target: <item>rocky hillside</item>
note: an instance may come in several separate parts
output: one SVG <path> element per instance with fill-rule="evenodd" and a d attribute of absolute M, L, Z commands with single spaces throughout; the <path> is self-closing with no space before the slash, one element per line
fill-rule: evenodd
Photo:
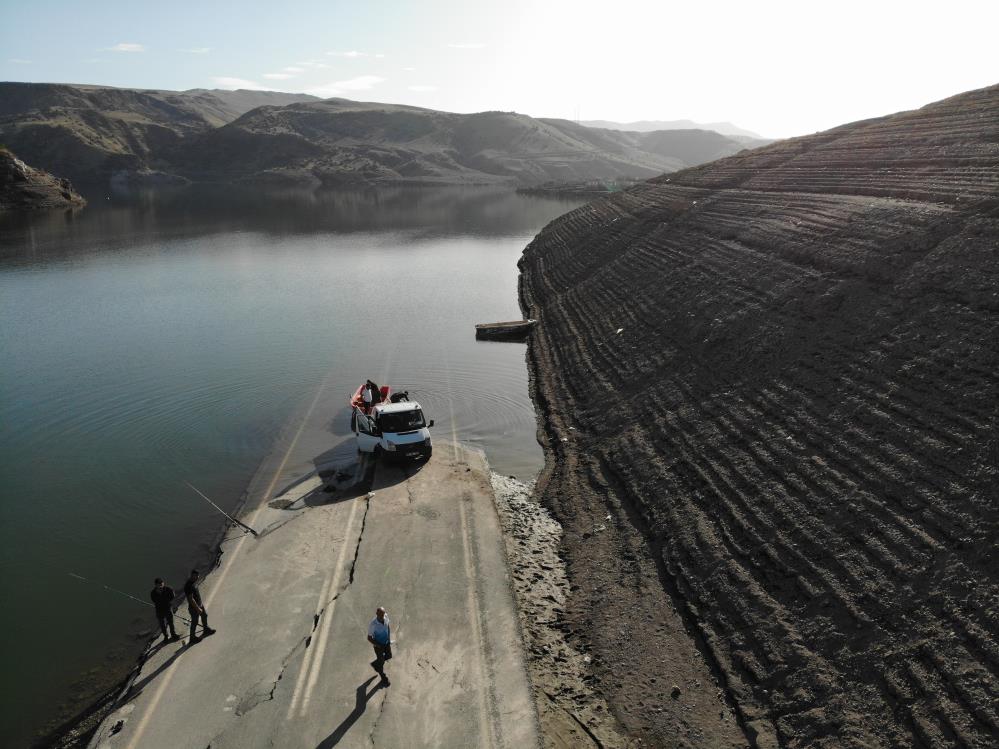
<path fill-rule="evenodd" d="M 528 355 L 548 448 L 541 497 L 565 525 L 565 551 L 574 592 L 562 627 L 593 652 L 593 675 L 626 730 L 656 745 L 826 747 L 995 747 L 999 737 L 999 278 L 999 85 L 906 112 L 791 140 L 654 180 L 574 211 L 550 224 L 524 252 L 520 290 L 526 315 L 539 320 Z M 688 677 L 673 653 L 694 652 L 714 678 Z M 718 691 L 735 710 L 741 737 L 734 741 L 717 705 Z"/>
<path fill-rule="evenodd" d="M 250 109 L 267 104 L 278 105 L 315 99 L 309 96 L 250 91 L 210 91 L 198 89 L 184 92 L 124 89 L 94 86 L 0 82 L 0 139 L 29 162 L 77 181 L 106 181 L 111 175 L 123 171 L 154 177 L 159 173 L 171 174 L 173 155 L 189 140 L 235 119 Z"/>
<path fill-rule="evenodd" d="M 0 146 L 0 212 L 83 207 L 87 201 L 75 191 L 67 179 L 59 178 L 40 170 L 32 168 L 16 157 L 6 148 Z"/>
<path fill-rule="evenodd" d="M 624 176 L 646 178 L 738 152 L 747 146 L 742 142 L 713 132 L 695 130 L 643 133 L 589 128 L 564 120 L 542 120 L 504 111 L 464 115 L 404 106 L 251 91 L 230 92 L 197 90 L 176 92 L 46 84 L 0 83 L 0 138 L 33 163 L 80 181 L 106 181 L 113 176 L 150 181 L 169 179 L 275 181 L 318 185 L 366 182 L 424 182 L 533 185 L 554 180 L 581 181 Z"/>

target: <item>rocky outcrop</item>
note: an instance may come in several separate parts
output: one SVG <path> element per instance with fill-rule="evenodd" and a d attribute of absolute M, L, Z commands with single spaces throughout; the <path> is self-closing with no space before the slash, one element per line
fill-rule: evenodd
<path fill-rule="evenodd" d="M 16 211 L 67 208 L 80 208 L 86 204 L 86 200 L 75 191 L 67 179 L 55 177 L 49 173 L 30 167 L 5 148 L 0 147 L 0 211 Z"/>
<path fill-rule="evenodd" d="M 524 316 L 538 319 L 528 357 L 548 455 L 539 494 L 564 526 L 564 550 L 573 591 L 566 604 L 566 625 L 594 651 L 593 678 L 628 731 L 660 745 L 724 745 L 717 719 L 697 709 L 719 689 L 733 706 L 747 744 L 792 747 L 994 746 L 999 734 L 999 409 L 999 85 L 911 111 L 791 140 L 656 179 L 573 211 L 549 225 L 526 250 L 520 266 Z M 693 641 L 715 683 L 685 683 L 667 662 L 676 645 Z"/>

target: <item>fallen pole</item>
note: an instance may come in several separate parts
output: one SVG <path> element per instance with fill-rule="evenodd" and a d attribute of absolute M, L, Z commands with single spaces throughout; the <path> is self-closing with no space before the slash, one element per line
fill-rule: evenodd
<path fill-rule="evenodd" d="M 255 537 L 259 536 L 258 532 L 246 524 L 231 516 L 223 510 L 198 489 L 188 482 L 183 482 L 217 510 L 235 524 L 243 528 L 249 532 Z"/>

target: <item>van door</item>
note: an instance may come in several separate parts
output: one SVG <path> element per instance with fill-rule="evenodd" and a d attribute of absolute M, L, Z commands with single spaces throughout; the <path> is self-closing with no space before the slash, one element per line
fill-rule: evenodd
<path fill-rule="evenodd" d="M 358 409 L 355 409 L 353 420 L 358 449 L 363 452 L 369 453 L 374 452 L 379 442 L 379 436 L 376 435 L 373 420 Z"/>

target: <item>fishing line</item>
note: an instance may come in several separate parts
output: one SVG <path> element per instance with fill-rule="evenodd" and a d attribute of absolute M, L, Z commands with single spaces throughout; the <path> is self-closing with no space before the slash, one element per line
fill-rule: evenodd
<path fill-rule="evenodd" d="M 125 592 L 104 584 L 89 579 L 75 573 L 69 572 L 69 576 L 95 585 L 99 585 L 106 590 L 117 594 L 148 607 L 156 608 L 152 603 L 140 599 Z M 174 615 L 185 623 L 190 625 L 190 621 L 178 613 Z"/>

